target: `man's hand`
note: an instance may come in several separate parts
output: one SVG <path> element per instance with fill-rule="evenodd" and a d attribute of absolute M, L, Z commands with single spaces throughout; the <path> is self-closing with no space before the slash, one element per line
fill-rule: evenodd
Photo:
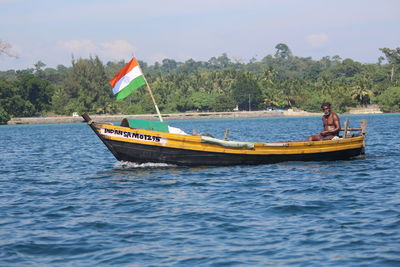
<path fill-rule="evenodd" d="M 329 135 L 329 131 L 321 131 L 320 134 L 321 136 L 325 136 Z"/>

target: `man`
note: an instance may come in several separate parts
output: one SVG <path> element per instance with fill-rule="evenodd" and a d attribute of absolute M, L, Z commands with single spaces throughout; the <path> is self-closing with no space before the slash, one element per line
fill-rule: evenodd
<path fill-rule="evenodd" d="M 329 103 L 322 103 L 321 107 L 324 113 L 322 117 L 323 127 L 323 131 L 322 131 L 317 135 L 313 135 L 311 136 L 306 140 L 311 141 L 317 141 L 330 140 L 337 136 L 340 130 L 340 121 L 338 115 L 332 112 L 331 111 L 331 104 Z"/>

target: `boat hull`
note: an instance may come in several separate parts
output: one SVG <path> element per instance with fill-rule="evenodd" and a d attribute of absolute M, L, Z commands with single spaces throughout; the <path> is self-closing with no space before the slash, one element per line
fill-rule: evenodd
<path fill-rule="evenodd" d="M 105 140 L 108 146 L 112 147 L 112 152 L 117 160 L 139 163 L 148 163 L 146 162 L 163 163 L 187 166 L 205 166 L 209 165 L 216 166 L 241 165 L 249 165 L 270 164 L 288 161 L 321 161 L 344 160 L 350 159 L 359 156 L 363 154 L 363 148 L 356 148 L 344 150 L 318 153 L 296 154 L 266 154 L 262 155 L 252 154 L 239 154 L 212 152 L 199 151 L 175 148 L 163 147 L 109 140 Z"/>
<path fill-rule="evenodd" d="M 188 166 L 206 166 L 247 165 L 268 164 L 289 161 L 317 161 L 344 160 L 353 158 L 364 154 L 365 140 L 364 134 L 338 140 L 318 141 L 314 142 L 308 141 L 276 142 L 271 143 L 253 142 L 242 142 L 230 141 L 194 135 L 174 134 L 150 130 L 146 130 L 108 124 L 99 124 L 92 121 L 89 116 L 83 115 L 85 119 L 96 134 L 117 160 L 139 163 L 163 163 Z"/>

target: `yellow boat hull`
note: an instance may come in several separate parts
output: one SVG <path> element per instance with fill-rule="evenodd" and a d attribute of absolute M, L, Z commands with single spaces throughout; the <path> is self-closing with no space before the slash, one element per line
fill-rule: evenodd
<path fill-rule="evenodd" d="M 250 143 L 226 141 L 222 140 L 211 142 L 201 136 L 184 135 L 137 129 L 106 124 L 98 124 L 88 120 L 88 123 L 107 147 L 118 160 L 141 163 L 152 162 L 191 166 L 214 165 L 267 164 L 286 161 L 310 161 L 341 160 L 350 159 L 364 154 L 365 142 L 365 136 L 361 135 L 337 140 L 321 141 L 300 141 L 265 143 L 260 142 Z"/>

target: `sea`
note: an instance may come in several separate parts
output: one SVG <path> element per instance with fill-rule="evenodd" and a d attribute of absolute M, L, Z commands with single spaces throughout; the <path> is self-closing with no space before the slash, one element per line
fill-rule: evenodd
<path fill-rule="evenodd" d="M 368 127 L 365 157 L 342 161 L 288 162 L 268 165 L 215 167 L 210 166 L 188 167 L 152 163 L 138 164 L 117 161 L 86 123 L 0 126 L 0 266 L 248 266 L 400 266 L 400 114 L 377 114 L 373 115 L 340 115 L 341 120 L 349 118 L 351 127 L 359 127 L 361 119 L 367 119 Z M 168 121 L 170 125 L 190 133 L 195 129 L 221 139 L 228 127 L 230 140 L 270 142 L 275 141 L 301 140 L 322 130 L 321 117 L 285 117 L 277 118 L 182 120 Z"/>

